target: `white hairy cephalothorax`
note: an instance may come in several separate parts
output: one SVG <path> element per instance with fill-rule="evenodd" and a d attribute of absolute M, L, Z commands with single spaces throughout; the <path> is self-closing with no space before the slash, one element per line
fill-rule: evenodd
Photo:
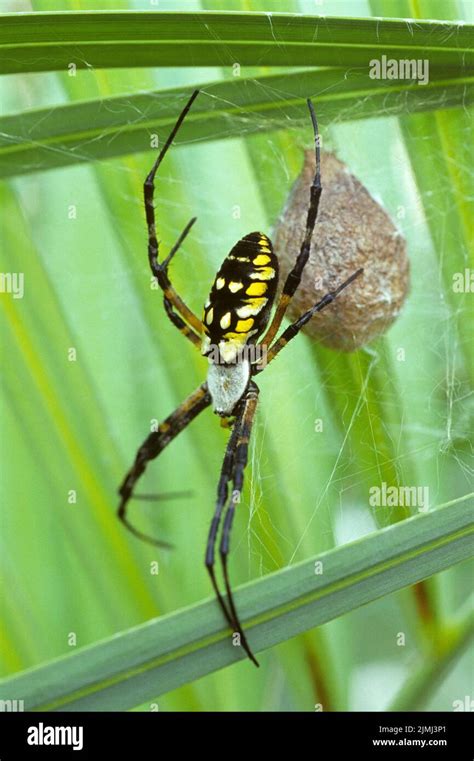
<path fill-rule="evenodd" d="M 250 363 L 247 358 L 241 357 L 234 364 L 210 363 L 207 378 L 208 388 L 212 399 L 213 411 L 222 416 L 231 415 L 235 406 L 242 396 L 248 384 L 250 376 Z"/>

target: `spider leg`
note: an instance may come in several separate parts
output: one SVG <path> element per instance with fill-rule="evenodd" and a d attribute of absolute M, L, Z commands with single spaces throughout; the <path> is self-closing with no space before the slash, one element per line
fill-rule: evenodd
<path fill-rule="evenodd" d="M 165 501 L 171 499 L 180 498 L 191 497 L 193 493 L 190 489 L 185 491 L 175 491 L 167 493 L 153 494 L 148 494 L 142 493 L 138 494 L 134 493 L 132 498 L 135 500 L 147 501 L 151 502 L 156 501 Z"/>
<path fill-rule="evenodd" d="M 227 550 L 223 563 L 224 577 L 226 586 L 228 605 L 219 589 L 214 569 L 215 559 L 215 546 L 222 515 L 228 496 L 228 486 L 230 481 L 235 479 L 236 468 L 240 471 L 239 461 L 246 450 L 244 439 L 248 441 L 249 429 L 249 410 L 256 405 L 258 390 L 253 382 L 240 405 L 226 450 L 218 486 L 216 508 L 209 532 L 205 562 L 218 601 L 226 619 L 232 630 L 239 634 L 241 643 L 248 656 L 257 666 L 259 665 L 252 652 L 238 617 L 229 583 L 226 564 L 230 526 L 224 527 L 224 531 L 226 535 Z M 237 474 L 237 484 L 240 478 Z M 221 544 L 221 559 L 222 557 L 222 542 Z M 236 493 L 234 489 L 234 497 Z"/>
<path fill-rule="evenodd" d="M 171 302 L 165 296 L 163 300 L 165 310 L 170 320 L 186 338 L 192 342 L 200 351 L 201 347 L 201 338 L 195 333 L 193 329 L 188 326 L 174 310 Z"/>
<path fill-rule="evenodd" d="M 148 258 L 152 273 L 164 293 L 165 298 L 199 337 L 202 331 L 202 322 L 187 306 L 172 286 L 168 276 L 168 266 L 172 258 L 177 251 L 188 234 L 196 219 L 192 218 L 181 234 L 168 255 L 161 263 L 158 261 L 159 245 L 156 234 L 156 228 L 154 202 L 154 180 L 158 169 L 200 90 L 195 90 L 186 104 L 145 180 L 143 188 L 146 218 L 148 233 Z M 191 332 L 185 335 L 196 344 L 192 337 Z"/>
<path fill-rule="evenodd" d="M 304 268 L 309 258 L 311 242 L 317 218 L 322 189 L 320 173 L 320 154 L 319 137 L 317 121 L 312 102 L 309 98 L 307 102 L 313 127 L 316 162 L 315 174 L 310 189 L 310 199 L 306 222 L 305 235 L 297 258 L 293 268 L 288 275 L 273 317 L 266 333 L 259 343 L 269 346 L 273 341 L 277 333 L 292 297 L 300 284 Z"/>
<path fill-rule="evenodd" d="M 233 489 L 232 496 L 225 515 L 220 545 L 220 554 L 228 602 L 236 630 L 240 636 L 241 642 L 248 656 L 258 668 L 259 664 L 249 645 L 237 612 L 231 587 L 228 569 L 228 559 L 230 547 L 230 536 L 236 507 L 239 503 L 244 482 L 244 474 L 248 458 L 248 446 L 257 407 L 259 390 L 255 383 L 251 382 L 244 398 L 241 422 L 234 455 L 233 476 Z"/>
<path fill-rule="evenodd" d="M 228 496 L 228 486 L 229 482 L 232 478 L 234 459 L 234 453 L 238 438 L 240 427 L 240 416 L 235 422 L 229 439 L 227 445 L 218 484 L 216 505 L 214 514 L 209 531 L 205 559 L 205 564 L 210 577 L 217 598 L 221 608 L 231 628 L 234 628 L 234 622 L 232 616 L 220 591 L 215 574 L 215 547 L 217 535 L 223 510 Z"/>
<path fill-rule="evenodd" d="M 196 218 L 192 218 L 188 223 L 173 246 L 168 255 L 162 263 L 158 262 L 157 256 L 149 258 L 150 266 L 153 275 L 164 293 L 164 297 L 163 302 L 166 313 L 170 320 L 180 331 L 189 340 L 201 351 L 201 342 L 200 333 L 202 325 L 196 316 L 195 318 L 199 324 L 199 329 L 196 333 L 196 326 L 193 328 L 184 321 L 175 310 L 179 301 L 181 305 L 178 313 L 186 315 L 186 311 L 194 317 L 187 307 L 174 290 L 169 279 L 168 272 L 169 264 L 173 257 L 179 249 L 196 220 Z M 191 322 L 189 315 L 186 319 Z"/>
<path fill-rule="evenodd" d="M 316 304 L 311 309 L 307 311 L 296 321 L 287 328 L 268 350 L 266 360 L 267 364 L 273 360 L 277 355 L 299 332 L 304 326 L 314 315 L 322 310 L 336 299 L 338 295 L 363 273 L 363 268 L 356 271 L 346 280 L 333 291 L 329 292 Z M 252 372 L 253 375 L 258 374 L 264 367 L 255 366 Z"/>
<path fill-rule="evenodd" d="M 183 403 L 160 424 L 157 431 L 152 432 L 145 440 L 138 450 L 132 467 L 125 477 L 119 489 L 119 494 L 121 498 L 118 510 L 118 517 L 122 522 L 135 536 L 156 546 L 165 547 L 171 547 L 168 543 L 162 542 L 136 529 L 128 519 L 126 513 L 127 504 L 132 497 L 135 484 L 144 472 L 149 461 L 157 457 L 170 442 L 204 409 L 210 404 L 211 399 L 205 382 L 187 398 Z"/>

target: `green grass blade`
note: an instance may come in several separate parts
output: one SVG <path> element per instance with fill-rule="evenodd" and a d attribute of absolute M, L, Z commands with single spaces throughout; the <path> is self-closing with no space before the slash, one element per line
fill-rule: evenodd
<path fill-rule="evenodd" d="M 168 12 L 100 11 L 86 12 L 71 12 L 5 14 L 1 16 L 0 41 L 0 71 L 7 73 L 68 69 L 72 62 L 80 68 L 101 67 L 233 65 L 285 66 L 304 65 L 367 65 L 370 59 L 383 53 L 389 58 L 427 58 L 433 61 L 433 66 L 458 68 L 472 63 L 472 26 L 439 21 L 412 23 L 399 19 L 339 18 L 284 14 L 225 12 Z"/>
<path fill-rule="evenodd" d="M 236 591 L 236 601 L 254 649 L 258 652 L 449 567 L 472 555 L 474 526 L 471 494 L 431 512 L 420 515 L 248 584 Z M 23 698 L 26 709 L 109 710 L 129 708 L 239 660 L 242 654 L 233 647 L 216 603 L 213 599 L 137 627 L 71 655 L 3 681 L 1 696 L 5 699 Z M 315 574 L 315 560 L 323 563 L 323 574 Z"/>
<path fill-rule="evenodd" d="M 201 141 L 238 137 L 252 133 L 286 128 L 289 118 L 306 126 L 307 119 L 306 98 L 310 95 L 317 103 L 319 117 L 324 123 L 350 121 L 380 115 L 400 115 L 408 109 L 410 113 L 471 104 L 474 100 L 474 76 L 461 76 L 444 72 L 433 72 L 430 83 L 423 88 L 407 80 L 371 80 L 364 71 L 351 71 L 345 74 L 337 69 L 315 70 L 213 82 L 200 85 L 203 92 L 184 123 L 177 142 Z M 184 99 L 189 96 L 190 86 L 159 91 L 130 93 L 108 98 L 99 98 L 12 114 L 0 119 L 0 178 L 149 150 L 151 135 L 158 134 L 160 142 L 169 134 Z"/>

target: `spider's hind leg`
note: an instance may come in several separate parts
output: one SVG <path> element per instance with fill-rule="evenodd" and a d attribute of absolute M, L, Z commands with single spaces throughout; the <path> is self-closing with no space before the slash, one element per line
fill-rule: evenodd
<path fill-rule="evenodd" d="M 211 580 L 218 601 L 226 619 L 231 627 L 235 627 L 232 615 L 229 611 L 226 603 L 220 591 L 215 574 L 215 546 L 222 514 L 228 495 L 228 484 L 232 477 L 234 458 L 234 452 L 239 432 L 239 426 L 237 423 L 233 428 L 226 448 L 217 489 L 217 500 L 214 514 L 209 531 L 205 559 L 205 564 Z"/>
<path fill-rule="evenodd" d="M 241 644 L 248 656 L 258 668 L 259 664 L 252 651 L 246 637 L 236 609 L 230 584 L 227 564 L 230 535 L 236 504 L 240 503 L 240 497 L 243 486 L 244 472 L 247 461 L 248 445 L 258 400 L 259 389 L 252 381 L 240 404 L 237 415 L 227 447 L 220 475 L 215 513 L 211 524 L 206 553 L 206 565 L 218 600 L 222 610 L 231 628 L 239 635 Z M 225 515 L 220 546 L 220 553 L 227 596 L 226 601 L 219 590 L 214 570 L 215 554 L 215 544 L 223 510 L 228 498 L 228 486 L 231 479 L 233 483 L 232 496 Z"/>
<path fill-rule="evenodd" d="M 236 507 L 240 502 L 244 481 L 244 473 L 248 458 L 248 447 L 257 407 L 259 390 L 256 384 L 252 382 L 246 395 L 243 410 L 242 421 L 236 445 L 234 460 L 233 490 L 231 499 L 225 516 L 220 545 L 220 554 L 229 606 L 233 616 L 237 631 L 241 637 L 242 644 L 249 657 L 258 668 L 259 664 L 249 646 L 243 631 L 236 608 L 231 587 L 227 563 L 230 547 L 230 535 Z"/>
<path fill-rule="evenodd" d="M 204 409 L 210 404 L 211 399 L 205 382 L 195 391 L 172 413 L 159 425 L 158 430 L 151 433 L 139 448 L 133 465 L 125 477 L 119 489 L 119 493 L 121 498 L 118 510 L 118 516 L 121 521 L 135 536 L 156 546 L 169 547 L 169 544 L 159 541 L 135 528 L 128 518 L 126 512 L 127 504 L 133 497 L 133 492 L 137 482 L 144 472 L 149 461 L 156 458 L 171 441 Z"/>

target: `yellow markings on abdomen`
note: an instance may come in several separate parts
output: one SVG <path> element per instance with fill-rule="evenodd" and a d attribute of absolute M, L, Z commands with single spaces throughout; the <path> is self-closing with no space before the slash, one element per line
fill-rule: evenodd
<path fill-rule="evenodd" d="M 268 300 L 267 298 L 254 298 L 249 300 L 244 305 L 236 309 L 236 313 L 239 318 L 245 319 L 251 316 L 256 316 L 266 304 Z"/>
<path fill-rule="evenodd" d="M 264 233 L 257 232 L 249 234 L 237 242 L 222 264 L 215 277 L 209 299 L 204 310 L 203 323 L 204 333 L 202 350 L 204 354 L 210 353 L 210 346 L 218 346 L 221 359 L 225 362 L 232 362 L 245 344 L 256 339 L 268 322 L 271 304 L 275 297 L 278 275 L 278 261 L 273 251 L 271 241 Z"/>
<path fill-rule="evenodd" d="M 273 267 L 263 267 L 256 270 L 249 275 L 250 279 L 272 280 L 275 276 L 275 271 Z"/>
<path fill-rule="evenodd" d="M 239 333 L 248 333 L 253 326 L 254 322 L 255 321 L 251 318 L 250 318 L 246 320 L 238 320 L 236 326 L 236 331 Z"/>
<path fill-rule="evenodd" d="M 249 285 L 246 290 L 246 294 L 250 296 L 263 296 L 267 289 L 267 284 L 264 282 L 254 282 Z"/>
<path fill-rule="evenodd" d="M 222 329 L 226 329 L 230 326 L 231 322 L 231 314 L 232 313 L 228 312 L 221 317 L 220 322 L 220 326 Z"/>

